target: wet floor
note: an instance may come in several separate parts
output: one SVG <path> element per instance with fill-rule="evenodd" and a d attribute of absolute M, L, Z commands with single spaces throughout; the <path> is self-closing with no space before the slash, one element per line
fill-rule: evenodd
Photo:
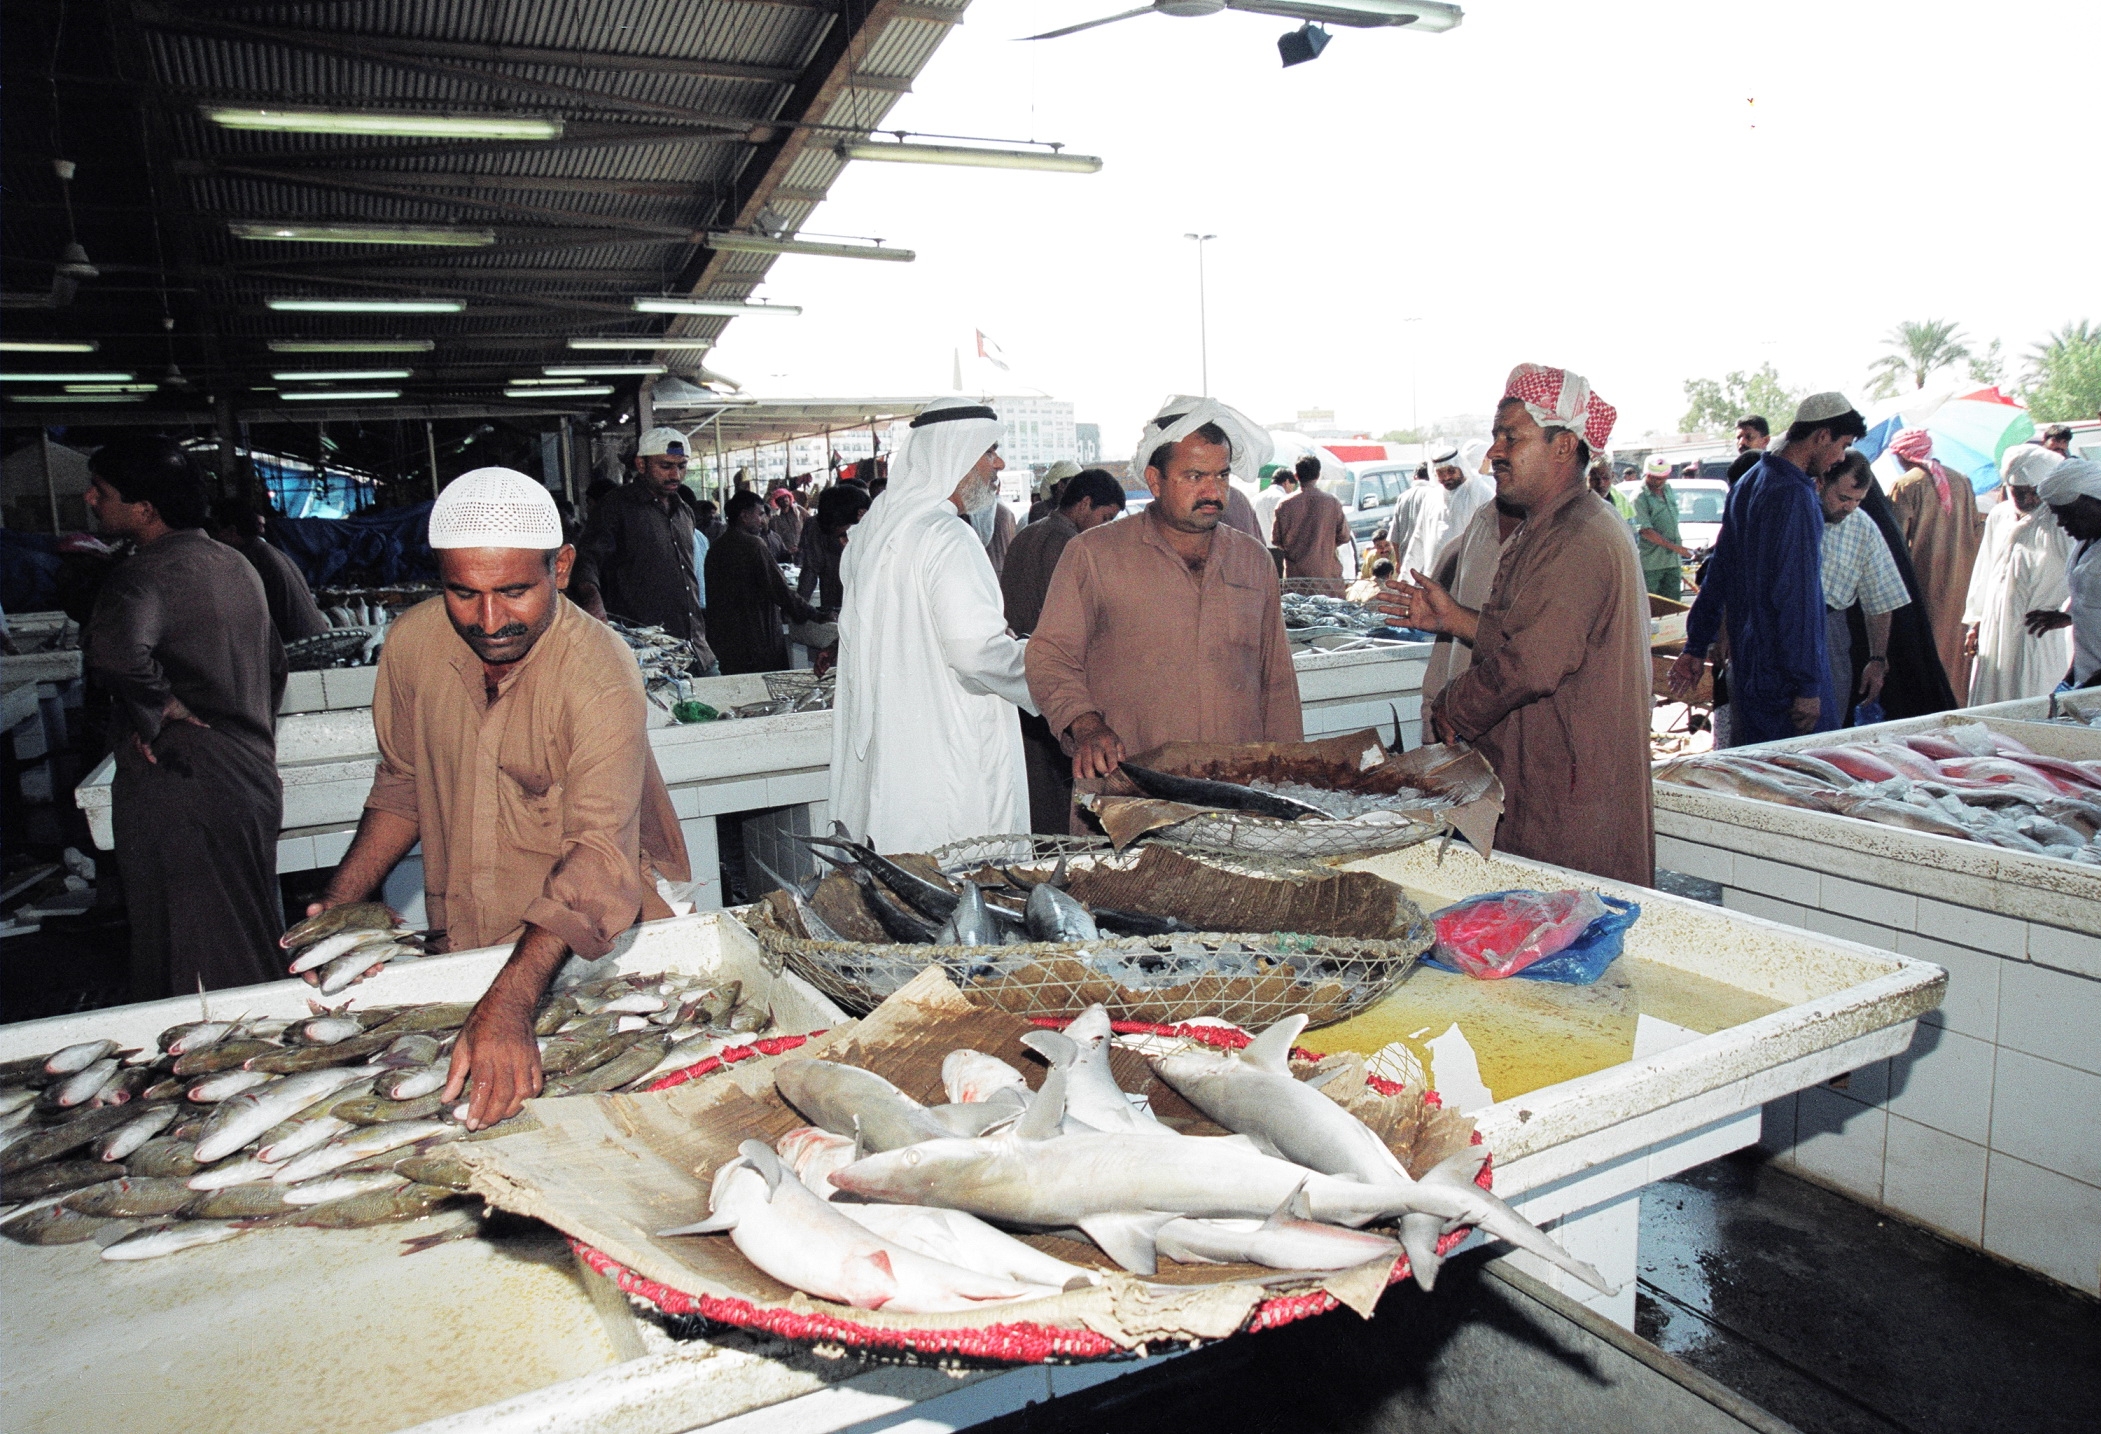
<path fill-rule="evenodd" d="M 1651 1186 L 1642 1199 L 1637 1333 L 1809 1434 L 1964 1434 L 2000 1430 L 2052 1434 L 2101 1428 L 2101 1304 L 1767 1166 L 1754 1152 L 1743 1152 Z"/>

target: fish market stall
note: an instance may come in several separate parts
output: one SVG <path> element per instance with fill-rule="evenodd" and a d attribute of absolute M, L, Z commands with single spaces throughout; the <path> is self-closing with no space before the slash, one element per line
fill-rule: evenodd
<path fill-rule="evenodd" d="M 1390 734 L 1397 712 L 1403 733 L 1418 731 L 1422 707 L 1421 689 L 1433 644 L 1426 642 L 1384 642 L 1296 650 L 1293 659 L 1300 690 L 1306 739 L 1310 740 L 1372 727 Z"/>
<path fill-rule="evenodd" d="M 157 1259 L 103 1261 L 95 1243 L 35 1245 L 0 1239 L 0 1325 L 9 1354 L 0 1372 L 9 1429 L 62 1431 L 130 1423 L 174 1430 L 393 1430 L 610 1369 L 632 1382 L 646 1346 L 618 1298 L 580 1273 L 565 1243 L 544 1228 L 515 1222 L 481 1227 L 459 1208 L 406 1223 L 354 1228 L 275 1228 Z M 664 973 L 738 982 L 745 999 L 762 1000 L 782 1030 L 803 1031 L 836 1025 L 840 1014 L 794 978 L 772 975 L 748 935 L 733 922 L 712 914 L 645 924 L 622 941 L 613 956 L 579 974 Z M 678 1429 L 818 1389 L 851 1371 L 756 1342 L 727 1341 L 671 1360 L 699 1390 L 654 1391 L 666 1408 L 690 1416 Z M 0 1063 L 98 1038 L 153 1050 L 159 1032 L 200 1016 L 194 997 L 0 1027 Z M 473 1000 L 509 954 L 494 949 L 392 966 L 348 993 L 359 1008 Z M 254 1020 L 308 1017 L 312 987 L 288 981 L 212 995 L 212 1014 Z M 656 1339 L 660 1364 L 670 1342 Z"/>
<path fill-rule="evenodd" d="M 1655 787 L 1657 865 L 1719 883 L 1726 907 L 1940 964 L 1949 971 L 1949 996 L 1910 1049 L 1771 1105 L 1765 1141 L 1782 1163 L 1829 1186 L 2090 1293 L 2101 1293 L 2101 1169 L 2091 1128 L 2101 1080 L 2101 867 L 2093 835 L 2101 807 L 2101 733 L 2078 716 L 2101 702 L 2072 694 L 1954 712 L 1728 750 L 1734 764 L 1660 767 Z M 1836 796 L 1811 778 L 1820 759 L 1846 764 L 1854 785 Z M 1867 804 L 1856 817 L 1829 809 L 1832 801 Z"/>

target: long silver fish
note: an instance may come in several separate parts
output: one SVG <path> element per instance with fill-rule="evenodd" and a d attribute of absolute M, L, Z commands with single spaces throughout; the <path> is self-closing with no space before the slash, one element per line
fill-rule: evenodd
<path fill-rule="evenodd" d="M 331 1173 L 345 1165 L 442 1135 L 459 1136 L 465 1133 L 462 1127 L 440 1120 L 399 1120 L 377 1125 L 367 1126 L 290 1161 L 271 1177 L 276 1183 L 290 1185 Z"/>
<path fill-rule="evenodd" d="M 389 928 L 364 927 L 339 932 L 321 939 L 299 950 L 288 966 L 288 972 L 295 975 L 327 964 L 355 949 L 393 940 L 395 932 Z"/>
<path fill-rule="evenodd" d="M 109 1040 L 96 1040 L 67 1046 L 52 1053 L 45 1061 L 42 1068 L 45 1074 L 56 1076 L 72 1075 L 83 1071 L 117 1050 L 117 1043 Z"/>
<path fill-rule="evenodd" d="M 1026 919 L 1029 935 L 1036 941 L 1057 942 L 1091 941 L 1100 939 L 1100 931 L 1093 918 L 1079 902 L 1047 880 L 1036 885 L 1029 895 L 1026 907 Z"/>
<path fill-rule="evenodd" d="M 263 1089 L 241 1093 L 223 1103 L 196 1147 L 195 1157 L 206 1165 L 234 1153 L 274 1126 L 350 1085 L 371 1080 L 382 1072 L 375 1067 L 337 1066 L 288 1076 Z"/>
<path fill-rule="evenodd" d="M 214 1073 L 200 1078 L 187 1088 L 186 1098 L 194 1104 L 207 1104 L 216 1103 L 240 1094 L 269 1085 L 279 1078 L 268 1073 L 243 1069 L 234 1069 Z"/>
<path fill-rule="evenodd" d="M 223 1242 L 245 1233 L 245 1226 L 241 1222 L 196 1220 L 157 1226 L 141 1230 L 102 1249 L 102 1259 L 113 1261 L 131 1261 L 157 1258 L 199 1246 Z"/>
<path fill-rule="evenodd" d="M 1609 1295 L 1617 1292 L 1593 1266 L 1574 1258 L 1508 1204 L 1472 1183 L 1488 1153 L 1479 1146 L 1451 1157 L 1418 1181 L 1412 1179 L 1377 1135 L 1314 1086 L 1289 1074 L 1288 1053 L 1307 1018 L 1295 1015 L 1271 1027 L 1238 1054 L 1195 1048 L 1156 1059 L 1153 1065 L 1163 1079 L 1211 1119 L 1291 1161 L 1329 1175 L 1364 1182 L 1364 1189 L 1393 1189 L 1402 1202 L 1401 1234 L 1418 1284 L 1430 1289 L 1438 1266 L 1434 1248 L 1438 1235 L 1466 1223 L 1553 1263 Z"/>

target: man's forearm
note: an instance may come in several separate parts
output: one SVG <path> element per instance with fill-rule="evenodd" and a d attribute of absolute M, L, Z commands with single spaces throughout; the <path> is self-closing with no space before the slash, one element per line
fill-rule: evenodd
<path fill-rule="evenodd" d="M 417 823 L 399 814 L 370 806 L 363 812 L 354 840 L 327 885 L 323 899 L 330 905 L 367 900 L 397 863 L 416 845 L 420 834 Z"/>
<path fill-rule="evenodd" d="M 511 1014 L 522 1013 L 529 1016 L 569 953 L 569 947 L 561 937 L 543 927 L 528 922 L 512 953 L 483 998 L 483 1003 L 502 1007 Z"/>
<path fill-rule="evenodd" d="M 1868 659 L 1886 659 L 1892 622 L 1892 613 L 1866 614 L 1865 623 L 1868 636 Z"/>

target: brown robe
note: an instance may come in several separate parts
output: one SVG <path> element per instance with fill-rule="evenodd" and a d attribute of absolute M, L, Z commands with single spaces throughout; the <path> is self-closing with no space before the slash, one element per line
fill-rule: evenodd
<path fill-rule="evenodd" d="M 1612 506 L 1578 483 L 1535 509 L 1503 548 L 1489 601 L 1482 607 L 1471 667 L 1453 678 L 1436 700 L 1435 710 L 1486 756 L 1505 788 L 1505 812 L 1495 841 L 1504 851 L 1640 886 L 1654 884 L 1654 846 L 1649 744 L 1652 676 L 1647 644 L 1647 600 L 1636 557 L 1622 521 Z"/>
<path fill-rule="evenodd" d="M 1005 616 L 1011 631 L 1026 638 L 1036 627 L 1055 570 L 1068 544 L 1080 535 L 1075 523 L 1060 510 L 1052 507 L 1045 515 L 1021 528 L 1010 546 L 999 575 Z M 1024 711 L 1020 713 L 1032 832 L 1060 835 L 1068 831 L 1073 778 L 1071 760 L 1043 717 Z"/>
<path fill-rule="evenodd" d="M 282 979 L 286 971 L 275 941 L 286 925 L 275 869 L 283 794 L 275 762 L 274 716 L 285 687 L 286 663 L 257 573 L 241 554 L 196 530 L 178 530 L 153 541 L 115 569 L 101 589 L 83 639 L 86 671 L 117 700 L 111 733 L 116 756 L 112 788 L 115 845 L 131 927 L 133 1000 L 224 988 Z M 172 695 L 203 724 L 163 720 L 164 707 Z M 136 749 L 134 735 L 150 743 L 157 761 L 150 762 Z"/>
<path fill-rule="evenodd" d="M 234 546 L 255 569 L 262 583 L 271 619 L 282 641 L 289 642 L 328 631 L 331 625 L 316 603 L 304 575 L 291 558 L 262 538 L 256 537 Z"/>
<path fill-rule="evenodd" d="M 1271 543 L 1285 553 L 1285 577 L 1341 579 L 1343 571 L 1337 549 L 1350 545 L 1352 538 L 1347 517 L 1339 500 L 1319 489 L 1303 487 L 1300 492 L 1278 504 L 1272 523 Z"/>
<path fill-rule="evenodd" d="M 1911 556 L 1933 640 L 1959 709 L 1968 705 L 1969 659 L 1963 656 L 1964 626 L 1962 619 L 1971 574 L 1982 542 L 1985 516 L 1978 511 L 1972 487 L 1961 473 L 1949 473 L 1951 508 L 1942 510 L 1936 485 L 1929 471 L 1913 468 L 1904 473 L 1890 488 L 1889 500 Z"/>
<path fill-rule="evenodd" d="M 1027 684 L 1051 731 L 1062 736 L 1080 716 L 1097 711 L 1133 755 L 1169 741 L 1233 743 L 1302 740 L 1303 726 L 1296 676 L 1281 615 L 1275 567 L 1260 544 L 1222 524 L 1213 530 L 1212 551 L 1201 572 L 1194 572 L 1169 545 L 1157 520 L 1145 514 L 1098 527 L 1068 542 L 1026 651 Z"/>
<path fill-rule="evenodd" d="M 365 805 L 415 821 L 421 835 L 429 925 L 457 951 L 513 942 L 528 922 L 552 932 L 581 957 L 599 959 L 634 921 L 670 915 L 653 879 L 689 880 L 689 867 L 679 822 L 647 741 L 644 690 L 633 655 L 617 635 L 572 603 L 559 600 L 552 625 L 504 679 L 493 702 L 487 697 L 483 665 L 451 625 L 440 597 L 412 608 L 392 625 L 379 665 L 372 714 L 382 758 Z"/>

